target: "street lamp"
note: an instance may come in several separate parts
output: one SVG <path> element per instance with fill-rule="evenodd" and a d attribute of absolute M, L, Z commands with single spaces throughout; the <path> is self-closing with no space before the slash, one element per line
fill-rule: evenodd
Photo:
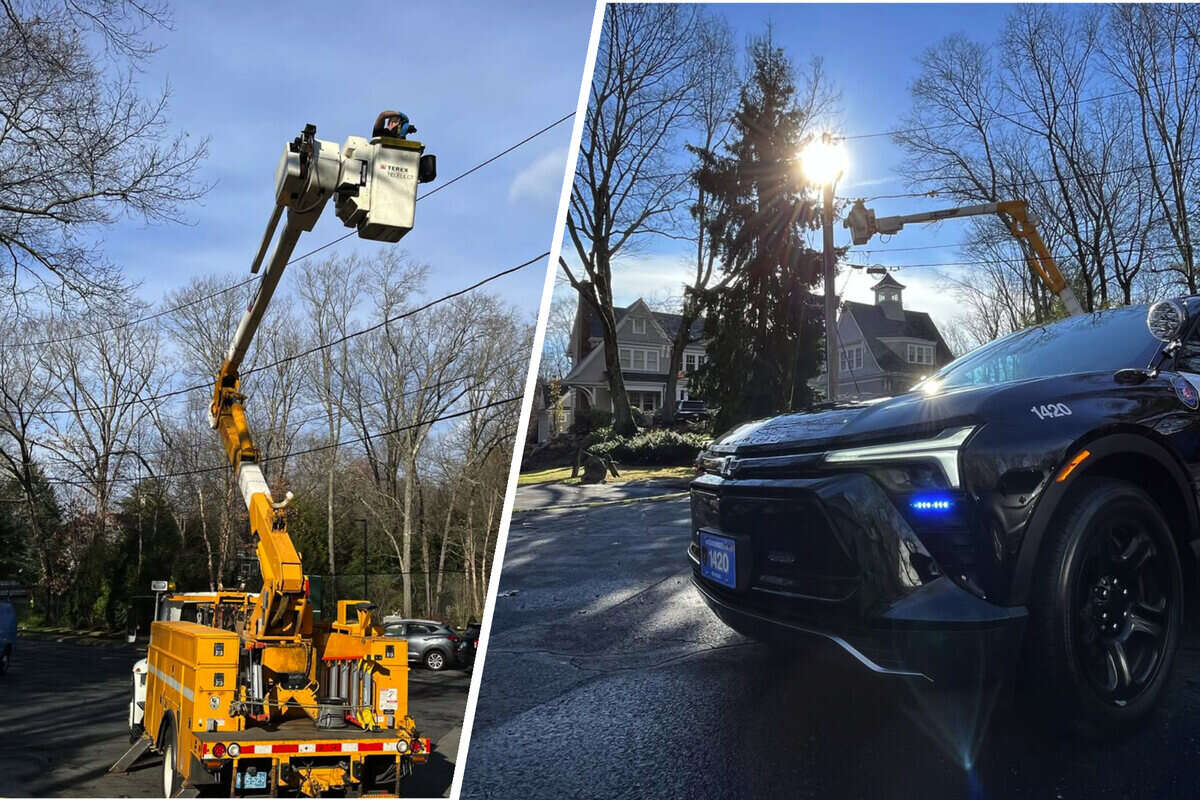
<path fill-rule="evenodd" d="M 848 157 L 841 139 L 828 132 L 813 138 L 803 149 L 800 155 L 801 167 L 805 177 L 811 184 L 824 186 L 822 210 L 823 228 L 823 279 L 825 290 L 826 358 L 827 368 L 827 398 L 829 402 L 836 401 L 838 363 L 837 358 L 838 348 L 836 324 L 836 300 L 834 289 L 833 218 L 834 188 L 847 169 Z"/>

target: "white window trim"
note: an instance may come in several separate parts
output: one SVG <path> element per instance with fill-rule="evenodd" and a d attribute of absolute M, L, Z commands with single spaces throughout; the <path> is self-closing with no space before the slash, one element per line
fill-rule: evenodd
<path fill-rule="evenodd" d="M 646 334 L 646 320 L 643 318 L 634 318 L 631 320 L 632 328 L 632 332 L 635 334 Z"/>
<path fill-rule="evenodd" d="M 932 345 L 908 343 L 906 352 L 907 356 L 906 362 L 921 365 L 932 365 L 934 361 L 934 349 Z"/>
<path fill-rule="evenodd" d="M 661 355 L 659 349 L 639 347 L 621 346 L 619 350 L 619 362 L 622 370 L 641 372 L 659 373 L 661 366 Z M 641 362 L 640 366 L 638 362 L 639 355 Z"/>
<path fill-rule="evenodd" d="M 842 371 L 855 370 L 863 370 L 865 354 L 863 345 L 859 344 L 842 348 L 839 360 L 839 366 Z"/>

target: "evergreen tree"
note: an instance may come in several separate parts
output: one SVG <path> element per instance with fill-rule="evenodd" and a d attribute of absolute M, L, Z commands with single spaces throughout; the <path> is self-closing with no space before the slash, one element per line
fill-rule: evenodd
<path fill-rule="evenodd" d="M 733 136 L 724 155 L 699 151 L 701 163 L 694 180 L 713 196 L 723 212 L 709 223 L 709 232 L 732 279 L 712 297 L 705 333 L 710 340 L 707 362 L 696 377 L 700 395 L 720 409 L 715 423 L 718 430 L 749 419 L 808 407 L 813 398 L 806 382 L 818 373 L 821 362 L 823 316 L 822 301 L 809 290 L 821 280 L 821 253 L 806 246 L 805 232 L 819 225 L 819 204 L 799 173 L 797 157 L 819 103 L 813 100 L 824 91 L 818 65 L 803 104 L 798 99 L 793 67 L 783 50 L 774 45 L 769 32 L 750 44 L 751 73 L 743 86 L 733 121 Z"/>

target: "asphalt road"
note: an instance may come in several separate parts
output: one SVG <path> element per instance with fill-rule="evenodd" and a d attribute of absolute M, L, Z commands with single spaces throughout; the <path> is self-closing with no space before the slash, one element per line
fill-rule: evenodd
<path fill-rule="evenodd" d="M 465 773 L 463 798 L 630 797 L 999 798 L 1200 797 L 1200 635 L 1190 634 L 1184 642 L 1163 711 L 1138 733 L 1118 743 L 1096 744 L 1052 735 L 1013 710 L 1010 698 L 976 692 L 918 691 L 908 682 L 870 676 L 838 652 L 824 651 L 792 661 L 770 657 L 766 649 L 728 630 L 712 616 L 693 591 L 687 566 L 688 508 L 685 498 L 515 515 L 510 532 Z"/>
<path fill-rule="evenodd" d="M 109 648 L 48 641 L 18 640 L 10 673 L 0 678 L 0 796 L 76 796 L 161 797 L 160 761 L 147 758 L 126 775 L 106 775 L 107 770 L 128 748 L 127 711 L 132 664 L 145 654 L 132 647 Z M 405 785 L 405 794 L 418 798 L 448 794 L 470 680 L 469 674 L 461 671 L 434 673 L 415 667 L 410 673 L 410 713 L 418 723 L 421 734 L 435 742 L 435 753 L 427 764 L 419 766 Z M 446 752 L 437 752 L 436 744 L 446 738 Z"/>

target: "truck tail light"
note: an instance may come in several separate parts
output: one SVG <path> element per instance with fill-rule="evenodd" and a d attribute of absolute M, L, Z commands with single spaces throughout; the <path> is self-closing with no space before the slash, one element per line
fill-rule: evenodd
<path fill-rule="evenodd" d="M 228 755 L 232 758 L 237 758 L 240 754 L 240 745 L 236 743 L 230 743 L 227 749 Z"/>
<path fill-rule="evenodd" d="M 213 747 L 212 752 L 214 757 L 221 758 L 225 757 L 226 751 L 226 746 L 222 743 L 216 743 Z"/>

